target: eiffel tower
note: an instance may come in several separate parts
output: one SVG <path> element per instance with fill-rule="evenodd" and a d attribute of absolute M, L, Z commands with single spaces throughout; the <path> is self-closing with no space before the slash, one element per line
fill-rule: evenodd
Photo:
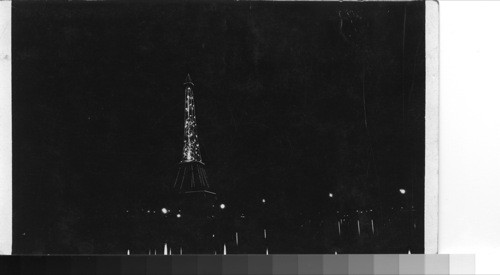
<path fill-rule="evenodd" d="M 176 211 L 176 217 L 169 227 L 171 232 L 175 237 L 171 238 L 170 242 L 174 249 L 182 250 L 186 253 L 193 254 L 212 254 L 214 250 L 217 246 L 213 237 L 216 229 L 216 223 L 215 203 L 217 199 L 216 194 L 208 183 L 205 168 L 205 164 L 202 160 L 200 149 L 200 145 L 197 132 L 197 128 L 193 90 L 194 85 L 188 73 L 184 86 L 185 96 L 184 121 L 184 133 L 182 155 L 178 170 L 173 187 L 174 187 L 174 196 L 173 201 Z"/>
<path fill-rule="evenodd" d="M 193 91 L 194 85 L 189 74 L 188 74 L 184 83 L 185 91 L 184 127 L 184 134 L 182 156 L 181 160 L 179 164 L 179 168 L 174 185 L 174 189 L 181 193 L 202 193 L 212 195 L 216 193 L 212 191 L 208 182 L 204 164 L 201 157 L 199 140 L 198 139 L 195 106 Z"/>

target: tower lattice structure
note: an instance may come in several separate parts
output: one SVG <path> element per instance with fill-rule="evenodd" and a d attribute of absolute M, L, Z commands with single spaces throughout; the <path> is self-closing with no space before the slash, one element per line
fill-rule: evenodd
<path fill-rule="evenodd" d="M 184 124 L 184 132 L 182 156 L 181 160 L 179 164 L 179 168 L 174 185 L 174 188 L 181 193 L 196 193 L 215 194 L 210 188 L 208 183 L 205 169 L 205 165 L 202 160 L 197 130 L 194 95 L 193 91 L 194 85 L 189 74 L 188 74 L 184 85 L 185 89 Z"/>

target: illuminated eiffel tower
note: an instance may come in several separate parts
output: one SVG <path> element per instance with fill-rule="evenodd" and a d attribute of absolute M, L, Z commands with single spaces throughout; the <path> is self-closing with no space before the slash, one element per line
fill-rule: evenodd
<path fill-rule="evenodd" d="M 175 249 L 182 250 L 186 253 L 205 254 L 211 254 L 217 246 L 215 245 L 213 236 L 215 232 L 215 207 L 216 195 L 208 183 L 205 168 L 200 151 L 200 144 L 198 139 L 193 89 L 194 85 L 188 73 L 184 84 L 185 90 L 184 127 L 184 134 L 182 155 L 175 181 L 173 187 L 176 194 L 173 199 L 173 208 L 176 213 L 176 217 L 169 226 L 172 236 L 169 241 Z"/>
<path fill-rule="evenodd" d="M 215 193 L 211 190 L 208 182 L 204 164 L 201 157 L 199 140 L 198 139 L 193 89 L 194 85 L 189 74 L 188 74 L 184 83 L 185 89 L 184 127 L 184 135 L 182 157 L 179 164 L 179 168 L 174 185 L 174 188 L 180 193 L 201 193 L 215 195 Z"/>

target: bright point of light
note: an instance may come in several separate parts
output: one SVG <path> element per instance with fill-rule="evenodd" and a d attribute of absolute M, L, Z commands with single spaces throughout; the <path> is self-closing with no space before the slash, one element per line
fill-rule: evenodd
<path fill-rule="evenodd" d="M 329 193 L 329 197 L 332 198 L 333 197 L 333 193 Z"/>
<path fill-rule="evenodd" d="M 167 214 L 167 209 L 166 208 L 162 208 L 161 210 L 163 214 Z"/>
<path fill-rule="evenodd" d="M 225 204 L 220 204 L 220 208 L 223 209 L 225 209 L 226 205 L 225 207 Z"/>
<path fill-rule="evenodd" d="M 266 203 L 266 200 L 264 199 L 262 199 L 262 203 Z"/>
<path fill-rule="evenodd" d="M 177 218 L 181 218 L 181 214 L 179 212 L 177 215 Z"/>
<path fill-rule="evenodd" d="M 399 189 L 399 191 L 401 194 L 405 194 L 406 192 L 406 190 L 404 189 Z"/>

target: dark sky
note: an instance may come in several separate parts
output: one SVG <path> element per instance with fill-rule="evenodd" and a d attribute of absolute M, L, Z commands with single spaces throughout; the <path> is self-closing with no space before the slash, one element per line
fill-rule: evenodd
<path fill-rule="evenodd" d="M 345 211 L 357 209 L 384 209 L 405 204 L 398 190 L 404 188 L 418 210 L 419 223 L 423 223 L 425 82 L 424 2 L 337 3 L 318 2 L 274 3 L 172 3 L 168 4 L 98 3 L 49 3 L 15 2 L 12 9 L 13 27 L 13 113 L 14 253 L 52 252 L 77 240 L 96 246 L 115 237 L 123 225 L 112 221 L 123 209 L 146 207 L 152 201 L 159 202 L 165 187 L 173 184 L 181 155 L 183 127 L 183 82 L 188 72 L 192 77 L 201 145 L 209 181 L 230 209 L 251 211 L 253 205 L 264 197 L 278 206 L 269 212 L 280 215 L 284 208 L 293 217 L 327 211 L 328 192 L 335 194 L 336 208 Z"/>

